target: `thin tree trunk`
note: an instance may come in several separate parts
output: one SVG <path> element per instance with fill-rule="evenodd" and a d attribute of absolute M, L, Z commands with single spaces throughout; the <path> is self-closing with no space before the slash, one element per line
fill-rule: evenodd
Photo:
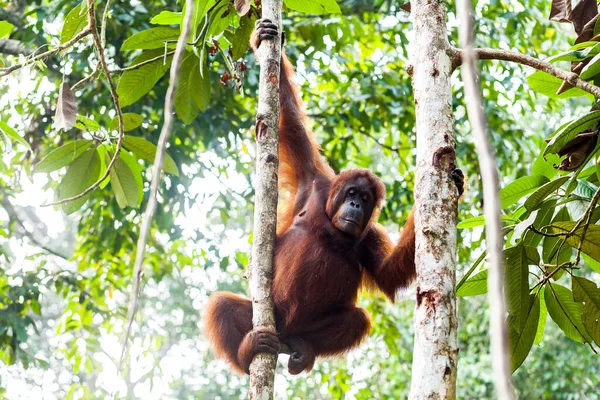
<path fill-rule="evenodd" d="M 490 332 L 491 354 L 494 382 L 498 399 L 503 400 L 509 400 L 513 398 L 507 328 L 505 323 L 506 313 L 503 290 L 503 248 L 504 242 L 502 233 L 501 214 L 499 190 L 498 173 L 491 144 L 487 135 L 487 124 L 484 113 L 480 89 L 478 84 L 472 27 L 472 22 L 470 14 L 472 7 L 470 0 L 459 0 L 457 6 L 458 13 L 461 24 L 460 35 L 462 50 L 462 73 L 465 90 L 465 99 L 469 117 L 473 130 L 474 139 L 478 157 L 482 179 L 484 196 L 484 212 L 486 223 L 486 240 L 489 265 L 488 284 L 488 295 L 490 306 Z"/>
<path fill-rule="evenodd" d="M 447 40 L 446 15 L 446 2 L 442 0 L 412 0 L 411 4 L 414 23 L 414 34 L 412 64 L 414 68 L 413 85 L 416 108 L 417 157 L 415 194 L 415 225 L 416 241 L 417 295 L 415 313 L 415 334 L 410 399 L 454 399 L 456 395 L 456 371 L 458 351 L 455 287 L 457 191 L 451 177 L 455 164 L 452 108 L 450 47 Z"/>
<path fill-rule="evenodd" d="M 258 113 L 256 119 L 257 165 L 255 189 L 254 240 L 253 238 L 250 286 L 253 305 L 253 326 L 270 328 L 275 331 L 274 305 L 272 295 L 272 278 L 274 245 L 276 230 L 278 183 L 277 174 L 278 168 L 279 89 L 281 50 L 281 36 L 274 40 L 263 41 L 257 52 L 260 70 Z M 250 384 L 249 399 L 254 400 L 265 400 L 273 398 L 274 377 L 277 355 L 257 354 L 250 366 Z M 281 0 L 262 0 L 262 19 L 269 19 L 281 29 Z"/>

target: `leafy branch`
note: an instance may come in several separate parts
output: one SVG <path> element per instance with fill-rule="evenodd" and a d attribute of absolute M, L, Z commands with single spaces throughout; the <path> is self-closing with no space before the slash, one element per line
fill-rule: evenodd
<path fill-rule="evenodd" d="M 547 73 L 591 94 L 597 98 L 600 98 L 600 87 L 591 84 L 582 79 L 575 73 L 565 71 L 545 61 L 520 53 L 512 51 L 487 48 L 478 48 L 474 50 L 476 58 L 482 60 L 496 60 L 513 62 L 525 65 Z M 455 48 L 451 50 L 451 58 L 454 69 L 462 64 L 462 54 L 464 50 Z"/>

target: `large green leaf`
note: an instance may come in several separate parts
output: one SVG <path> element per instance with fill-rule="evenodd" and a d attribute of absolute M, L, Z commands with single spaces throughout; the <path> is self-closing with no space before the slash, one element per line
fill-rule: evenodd
<path fill-rule="evenodd" d="M 563 246 L 563 238 L 559 237 L 544 237 L 543 244 L 542 259 L 545 263 L 559 265 L 570 260 L 572 252 L 571 247 L 565 243 Z M 567 207 L 563 206 L 556 214 L 556 215 L 552 221 L 553 224 L 558 222 L 571 221 Z M 561 272 L 557 272 L 554 276 L 558 280 L 564 271 L 564 268 Z M 547 272 L 553 272 L 552 268 Z"/>
<path fill-rule="evenodd" d="M 133 104 L 151 90 L 164 75 L 169 68 L 172 58 L 170 55 L 165 64 L 162 58 L 133 70 L 127 71 L 123 74 L 119 81 L 117 89 L 121 104 L 124 107 Z M 134 59 L 132 65 L 136 65 L 156 57 L 164 53 L 162 50 L 146 51 Z"/>
<path fill-rule="evenodd" d="M 195 68 L 190 71 L 189 80 L 191 95 L 197 107 L 202 111 L 204 111 L 208 108 L 211 96 L 211 86 L 209 69 L 207 63 L 207 59 L 197 68 Z M 203 70 L 202 74 L 200 71 L 200 66 Z"/>
<path fill-rule="evenodd" d="M 87 11 L 88 10 L 86 1 L 84 1 L 78 5 L 69 12 L 65 18 L 65 21 L 61 31 L 60 38 L 60 43 L 62 44 L 69 41 L 86 27 L 88 22 Z"/>
<path fill-rule="evenodd" d="M 59 169 L 75 161 L 80 155 L 91 147 L 94 142 L 90 140 L 80 139 L 81 140 L 70 141 L 58 148 L 53 150 L 44 157 L 34 168 L 34 173 L 48 173 Z"/>
<path fill-rule="evenodd" d="M 596 260 L 600 261 L 600 226 L 592 224 L 588 228 L 586 232 L 585 237 L 581 246 L 581 250 L 589 256 Z M 566 221 L 564 222 L 557 222 L 552 225 L 554 233 L 561 233 L 570 232 L 577 223 L 573 221 Z M 578 248 L 584 228 L 582 224 L 574 233 L 574 234 L 566 238 L 567 244 L 574 248 Z"/>
<path fill-rule="evenodd" d="M 556 154 L 566 145 L 579 134 L 591 128 L 600 121 L 600 111 L 592 111 L 582 117 L 572 121 L 559 129 L 559 131 L 555 133 L 545 149 L 544 154 L 550 154 L 548 153 Z"/>
<path fill-rule="evenodd" d="M 536 333 L 535 337 L 534 344 L 539 345 L 542 340 L 546 325 L 548 312 L 546 307 L 544 294 L 545 290 L 545 286 L 541 286 L 539 290 L 538 298 L 540 303 L 540 315 L 539 322 Z"/>
<path fill-rule="evenodd" d="M 583 344 L 586 340 L 582 335 L 586 334 L 582 321 L 582 304 L 574 301 L 572 292 L 566 288 L 555 283 L 549 283 L 545 290 L 545 299 L 548 311 L 552 319 L 563 331 L 567 337 Z"/>
<path fill-rule="evenodd" d="M 554 98 L 562 99 L 579 96 L 587 96 L 589 93 L 577 88 L 572 88 L 558 95 L 556 94 L 564 81 L 545 72 L 541 71 L 537 71 L 527 77 L 527 80 L 530 86 L 534 91 L 549 97 Z"/>
<path fill-rule="evenodd" d="M 137 128 L 142 124 L 144 118 L 140 115 L 135 113 L 123 113 L 124 132 L 127 132 Z M 109 125 L 109 130 L 113 130 L 118 131 L 119 127 L 119 120 L 117 115 L 111 121 Z"/>
<path fill-rule="evenodd" d="M 456 295 L 459 297 L 475 296 L 487 293 L 488 287 L 487 280 L 488 274 L 488 270 L 484 270 L 475 275 L 471 278 L 464 282 L 461 286 L 457 291 Z"/>
<path fill-rule="evenodd" d="M 9 37 L 12 32 L 14 28 L 14 25 L 6 21 L 0 21 L 0 39 L 5 39 L 9 38 Z"/>
<path fill-rule="evenodd" d="M 581 253 L 581 256 L 586 264 L 593 270 L 598 273 L 600 273 L 600 261 L 595 260 L 591 257 L 584 253 Z"/>
<path fill-rule="evenodd" d="M 153 49 L 163 49 L 165 45 L 165 41 L 177 41 L 180 32 L 179 28 L 175 28 L 164 26 L 152 28 L 136 33 L 123 42 L 121 49 L 123 51 L 127 50 L 146 49 L 144 50 Z"/>
<path fill-rule="evenodd" d="M 95 183 L 99 177 L 100 167 L 100 158 L 95 148 L 88 148 L 77 158 L 70 164 L 65 175 L 58 186 L 56 192 L 56 199 L 60 200 L 72 197 L 78 195 Z M 89 198 L 89 194 L 79 199 L 62 204 L 62 208 L 67 214 L 71 214 L 79 209 L 85 202 Z"/>
<path fill-rule="evenodd" d="M 532 211 L 536 209 L 546 198 L 549 195 L 560 188 L 569 178 L 569 176 L 563 176 L 545 184 L 532 193 L 525 202 L 524 205 L 527 210 Z"/>
<path fill-rule="evenodd" d="M 139 163 L 138 159 L 125 149 L 122 149 L 119 156 L 121 160 L 126 163 L 133 174 L 136 184 L 138 188 L 137 199 L 137 205 L 141 204 L 143 197 L 144 181 L 143 183 L 142 176 L 143 166 Z"/>
<path fill-rule="evenodd" d="M 529 261 L 525 247 L 521 242 L 514 247 L 505 250 L 505 278 L 507 302 L 508 311 L 514 319 L 514 326 L 518 333 L 521 333 L 526 321 L 530 307 L 529 288 L 529 271 L 528 267 Z"/>
<path fill-rule="evenodd" d="M 133 173 L 126 162 L 119 156 L 110 172 L 112 190 L 120 207 L 124 208 L 127 206 L 134 207 L 138 207 L 138 185 Z"/>
<path fill-rule="evenodd" d="M 500 191 L 500 198 L 503 208 L 506 208 L 514 204 L 524 196 L 532 192 L 540 186 L 546 184 L 549 180 L 546 176 L 538 175 L 531 176 L 522 177 L 509 184 Z"/>
<path fill-rule="evenodd" d="M 529 302 L 530 306 L 524 316 L 524 322 L 521 329 L 519 329 L 517 318 L 508 318 L 509 342 L 509 347 L 511 362 L 511 369 L 513 372 L 523 363 L 530 351 L 535 339 L 540 319 L 540 302 L 538 297 L 531 294 Z"/>
<path fill-rule="evenodd" d="M 163 10 L 159 14 L 155 16 L 151 19 L 150 23 L 156 25 L 179 25 L 182 16 L 182 12 L 175 12 Z"/>
<path fill-rule="evenodd" d="M 589 334 L 596 344 L 600 346 L 600 291 L 594 282 L 582 277 L 573 276 L 572 283 L 573 296 L 575 301 L 582 302 L 584 303 L 582 314 L 583 324 Z"/>
<path fill-rule="evenodd" d="M 285 6 L 292 10 L 304 13 L 311 14 L 321 14 L 338 13 L 342 13 L 338 5 L 335 0 L 284 0 Z"/>
<path fill-rule="evenodd" d="M 177 85 L 174 101 L 174 106 L 178 116 L 187 124 L 192 123 L 198 113 L 198 109 L 191 95 L 191 90 L 196 90 L 199 88 L 192 88 L 190 77 L 191 70 L 200 68 L 199 67 L 198 59 L 194 53 L 187 53 L 187 55 L 183 61 L 180 68 L 180 79 Z"/>
<path fill-rule="evenodd" d="M 124 136 L 124 146 L 141 158 L 152 163 L 154 162 L 157 146 L 143 138 L 130 136 Z M 165 153 L 163 170 L 167 173 L 178 176 L 179 174 L 178 168 L 173 160 L 169 155 Z"/>
<path fill-rule="evenodd" d="M 581 70 L 580 77 L 581 79 L 585 79 L 586 80 L 592 78 L 597 75 L 600 71 L 600 54 L 598 54 L 592 58 L 585 67 Z"/>
<path fill-rule="evenodd" d="M 94 120 L 87 117 L 85 117 L 81 115 L 77 115 L 76 117 L 75 128 L 79 129 L 85 132 L 95 132 L 99 130 L 100 126 L 98 122 Z"/>
<path fill-rule="evenodd" d="M 250 37 L 255 25 L 256 17 L 252 14 L 240 18 L 240 25 L 236 30 L 233 37 L 232 44 L 232 59 L 237 60 L 242 57 L 243 57 L 247 50 L 248 50 Z"/>
<path fill-rule="evenodd" d="M 484 216 L 475 216 L 477 217 L 472 217 L 464 220 L 460 222 L 457 226 L 458 229 L 470 229 L 476 227 L 485 225 L 485 220 Z M 501 220 L 509 222 L 514 223 L 518 222 L 518 220 L 510 216 L 505 215 L 501 215 Z"/>
<path fill-rule="evenodd" d="M 535 217 L 532 224 L 536 227 L 542 227 L 547 225 L 550 223 L 555 212 L 555 208 L 557 201 L 556 199 L 551 199 L 544 202 L 537 210 L 532 213 Z M 529 232 L 523 239 L 524 244 L 528 247 L 536 248 L 544 237 L 534 232 Z M 521 227 L 524 225 L 524 221 L 518 225 Z M 517 229 L 515 227 L 515 237 L 517 233 Z M 525 228 L 529 226 L 528 224 Z"/>
<path fill-rule="evenodd" d="M 15 130 L 3 121 L 0 121 L 0 133 L 4 133 L 9 139 L 10 140 L 11 139 L 24 146 L 28 151 L 32 151 L 32 150 L 28 142 L 22 137 L 18 134 L 16 130 Z"/>

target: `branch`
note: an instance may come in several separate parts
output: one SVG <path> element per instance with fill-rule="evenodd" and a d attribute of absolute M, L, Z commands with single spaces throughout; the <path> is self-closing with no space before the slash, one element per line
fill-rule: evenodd
<path fill-rule="evenodd" d="M 254 237 L 251 254 L 250 281 L 250 290 L 252 299 L 253 327 L 276 331 L 272 287 L 272 280 L 274 245 L 276 234 L 278 188 L 278 134 L 280 105 L 279 100 L 279 84 L 281 53 L 281 34 L 272 40 L 263 41 L 256 52 L 260 67 L 258 108 L 256 120 L 256 134 L 257 150 L 254 221 Z M 249 400 L 273 399 L 275 370 L 277 359 L 276 355 L 260 353 L 255 356 L 250 366 L 250 381 Z M 282 0 L 262 0 L 262 18 L 270 20 L 281 29 L 281 20 Z"/>
<path fill-rule="evenodd" d="M 33 64 L 41 60 L 43 60 L 59 52 L 67 49 L 71 47 L 77 43 L 83 38 L 90 34 L 92 30 L 91 27 L 91 21 L 85 28 L 70 40 L 54 48 L 36 56 L 29 59 L 22 63 L 13 65 L 13 66 L 5 68 L 0 68 L 0 77 L 6 76 L 14 71 L 23 67 L 27 65 Z"/>
<path fill-rule="evenodd" d="M 549 63 L 530 56 L 512 51 L 486 48 L 479 48 L 474 50 L 476 58 L 482 60 L 498 60 L 519 63 L 547 73 L 591 94 L 597 98 L 600 98 L 600 88 L 583 80 L 575 73 L 565 71 Z M 451 49 L 453 66 L 455 68 L 462 64 L 461 49 Z"/>
<path fill-rule="evenodd" d="M 34 50 L 24 45 L 21 41 L 10 39 L 0 39 L 0 53 L 10 55 L 22 55 L 29 56 L 33 54 Z"/>
<path fill-rule="evenodd" d="M 120 375 L 127 346 L 128 340 L 138 307 L 140 294 L 142 270 L 146 246 L 157 204 L 157 195 L 161 177 L 161 171 L 163 167 L 165 151 L 174 123 L 173 115 L 174 99 L 176 89 L 179 79 L 181 63 L 185 52 L 186 44 L 190 35 L 192 25 L 194 6 L 193 0 L 186 0 L 185 20 L 178 41 L 170 70 L 170 80 L 166 95 L 164 111 L 164 120 L 153 166 L 151 188 L 148 203 L 142 221 L 133 271 L 133 285 L 128 313 L 127 327 L 124 335 L 118 369 Z"/>
<path fill-rule="evenodd" d="M 461 53 L 463 66 L 462 71 L 465 94 L 465 98 L 469 119 L 471 123 L 483 182 L 484 212 L 486 224 L 485 228 L 488 259 L 490 265 L 488 275 L 488 295 L 490 306 L 490 343 L 494 383 L 498 399 L 503 400 L 513 399 L 513 393 L 511 375 L 511 364 L 509 354 L 508 333 L 505 321 L 506 309 L 503 290 L 503 241 L 499 190 L 498 173 L 494 157 L 494 152 L 487 134 L 487 123 L 483 109 L 483 102 L 478 80 L 476 66 L 476 54 L 473 47 L 472 24 L 470 13 L 472 9 L 471 0 L 460 0 L 457 5 L 458 19 L 462 22 L 459 26 L 459 35 L 461 44 L 464 48 Z"/>
<path fill-rule="evenodd" d="M 103 44 L 97 29 L 94 5 L 94 0 L 87 0 L 88 4 L 88 10 L 89 28 L 92 34 L 93 39 L 98 52 L 99 62 L 109 84 L 110 91 L 118 118 L 119 122 L 119 132 L 115 152 L 104 173 L 96 182 L 78 195 L 60 200 L 56 202 L 44 205 L 44 206 L 57 205 L 62 204 L 79 199 L 96 189 L 109 175 L 121 151 L 124 134 L 124 123 L 123 116 L 115 86 L 110 73 L 105 56 Z M 108 9 L 105 9 L 105 15 L 106 13 Z"/>
<path fill-rule="evenodd" d="M 21 27 L 23 26 L 23 22 L 22 15 L 18 15 L 21 13 L 16 13 L 8 10 L 7 8 L 0 8 L 0 21 L 6 21 L 10 23 L 16 27 Z"/>

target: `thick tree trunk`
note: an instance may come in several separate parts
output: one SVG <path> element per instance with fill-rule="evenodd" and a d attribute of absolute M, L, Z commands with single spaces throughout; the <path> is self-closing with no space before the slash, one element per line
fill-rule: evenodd
<path fill-rule="evenodd" d="M 456 394 L 456 370 L 458 351 L 455 288 L 457 191 L 450 175 L 455 166 L 452 107 L 450 49 L 447 40 L 446 15 L 446 2 L 442 0 L 411 0 L 412 14 L 414 21 L 414 36 L 412 62 L 414 68 L 413 85 L 416 108 L 417 158 L 415 193 L 415 223 L 416 241 L 417 295 L 415 313 L 415 336 L 410 399 L 454 399 Z"/>
<path fill-rule="evenodd" d="M 257 52 L 260 69 L 258 113 L 256 120 L 257 165 L 255 189 L 254 236 L 252 251 L 252 260 L 250 280 L 250 288 L 253 305 L 253 326 L 270 328 L 275 332 L 274 306 L 272 296 L 272 276 L 274 245 L 276 230 L 278 184 L 277 174 L 278 168 L 279 89 L 279 75 L 281 55 L 281 37 L 274 40 L 263 41 Z M 273 398 L 274 377 L 277 355 L 257 354 L 250 367 L 250 386 L 249 399 L 264 400 Z M 262 19 L 269 19 L 281 28 L 281 0 L 262 0 Z"/>

